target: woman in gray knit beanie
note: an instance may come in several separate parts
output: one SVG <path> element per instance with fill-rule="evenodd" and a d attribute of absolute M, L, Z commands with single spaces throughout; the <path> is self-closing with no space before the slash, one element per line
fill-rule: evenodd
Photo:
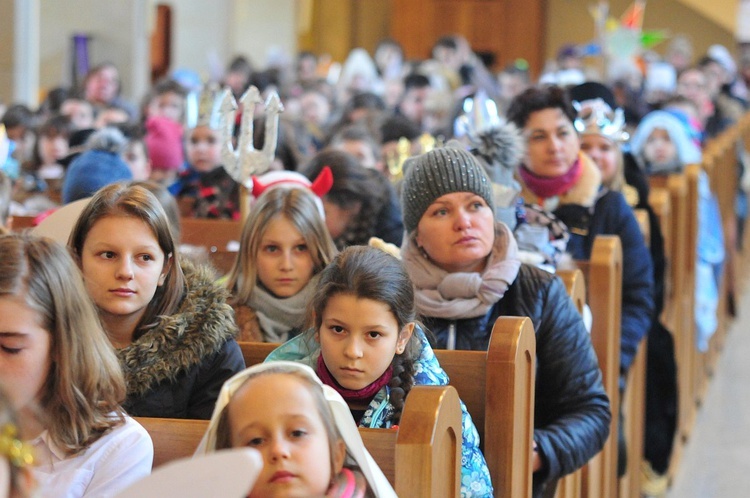
<path fill-rule="evenodd" d="M 404 223 L 407 233 L 402 249 L 402 256 L 418 291 L 417 304 L 420 312 L 428 316 L 463 317 L 485 314 L 503 295 L 508 286 L 515 280 L 520 263 L 514 238 L 506 225 L 495 221 L 491 182 L 475 157 L 468 152 L 458 148 L 444 147 L 410 159 L 405 164 L 406 173 L 402 187 L 402 204 Z M 450 274 L 447 280 L 451 288 L 446 295 L 441 285 L 443 281 Z"/>
<path fill-rule="evenodd" d="M 402 187 L 402 204 L 404 224 L 407 232 L 401 250 L 403 261 L 414 284 L 417 307 L 438 348 L 486 350 L 496 318 L 503 315 L 528 316 L 535 325 L 537 342 L 536 402 L 543 417 L 535 417 L 533 497 L 537 498 L 558 478 L 579 468 L 602 447 L 609 430 L 610 415 L 608 399 L 602 385 L 598 362 L 585 326 L 559 278 L 538 268 L 520 263 L 516 243 L 508 227 L 494 217 L 493 188 L 482 167 L 471 153 L 447 146 L 410 159 L 403 165 L 406 172 Z"/>

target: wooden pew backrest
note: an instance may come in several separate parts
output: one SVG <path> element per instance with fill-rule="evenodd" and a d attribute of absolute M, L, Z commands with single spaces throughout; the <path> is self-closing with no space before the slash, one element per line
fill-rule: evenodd
<path fill-rule="evenodd" d="M 436 357 L 449 376 L 451 385 L 456 388 L 461 399 L 466 405 L 483 442 L 484 452 L 497 496 L 512 498 L 527 497 L 531 490 L 531 469 L 536 352 L 533 326 L 528 318 L 502 317 L 495 323 L 488 351 L 459 351 L 435 350 Z M 239 342 L 247 367 L 262 362 L 279 344 L 252 342 Z M 403 418 L 400 427 L 404 428 Z"/>
<path fill-rule="evenodd" d="M 455 386 L 470 413 L 480 435 L 496 496 L 518 498 L 530 496 L 532 474 L 531 470 L 536 357 L 535 334 L 530 319 L 519 317 L 500 317 L 495 323 L 487 352 L 473 351 L 434 350 L 439 362 L 450 378 L 450 385 Z"/>
<path fill-rule="evenodd" d="M 360 434 L 366 447 L 400 496 L 417 496 L 456 497 L 459 493 L 461 473 L 461 410 L 457 391 L 451 386 L 416 386 L 407 399 L 398 430 L 374 429 L 359 429 Z M 192 456 L 208 426 L 208 420 L 201 420 L 135 417 L 137 421 L 150 433 L 154 446 L 154 468 L 173 460 Z"/>
<path fill-rule="evenodd" d="M 168 462 L 193 455 L 200 441 L 208 426 L 208 420 L 202 420 L 162 418 L 140 417 L 135 417 L 136 421 L 140 423 L 149 433 L 152 439 L 154 447 L 153 469 Z"/>
<path fill-rule="evenodd" d="M 245 361 L 246 367 L 249 367 L 261 363 L 263 363 L 267 356 L 276 348 L 281 345 L 277 343 L 253 342 L 248 342 L 240 341 L 238 343 L 241 349 Z"/>
<path fill-rule="evenodd" d="M 592 312 L 592 322 L 591 339 L 598 358 L 602 374 L 604 387 L 610 400 L 611 412 L 616 415 L 619 411 L 620 325 L 621 316 L 622 256 L 620 237 L 600 235 L 595 238 L 590 261 L 576 261 L 586 278 L 587 300 Z M 601 453 L 589 462 L 584 469 L 584 496 L 591 498 L 610 496 L 616 496 L 617 482 L 616 466 L 617 462 L 617 430 L 618 416 L 613 416 L 611 420 L 610 434 Z"/>

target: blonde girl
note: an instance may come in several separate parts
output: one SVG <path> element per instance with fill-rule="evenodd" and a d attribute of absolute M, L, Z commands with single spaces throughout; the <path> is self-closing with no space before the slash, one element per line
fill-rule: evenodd
<path fill-rule="evenodd" d="M 233 295 L 232 302 L 235 309 L 240 341 L 282 342 L 297 334 L 305 318 L 306 307 L 316 286 L 318 273 L 335 257 L 336 249 L 325 225 L 314 194 L 305 188 L 279 186 L 266 191 L 257 199 L 243 228 L 238 256 L 227 279 L 227 287 Z"/>
<path fill-rule="evenodd" d="M 220 449 L 245 446 L 257 449 L 263 455 L 264 467 L 249 497 L 263 496 L 395 497 L 393 490 L 363 445 L 355 424 L 343 399 L 331 388 L 322 384 L 311 368 L 304 365 L 288 362 L 273 362 L 254 366 L 236 375 L 224 385 L 208 429 L 196 454 L 208 453 Z"/>
<path fill-rule="evenodd" d="M 23 235 L 0 236 L 0 386 L 7 394 L 13 407 L 19 414 L 20 432 L 33 446 L 37 461 L 34 472 L 39 483 L 41 496 L 90 497 L 115 492 L 151 472 L 153 448 L 149 435 L 140 425 L 125 414 L 119 405 L 125 396 L 125 386 L 119 365 L 98 319 L 96 311 L 88 297 L 79 271 L 65 248 L 50 240 Z"/>

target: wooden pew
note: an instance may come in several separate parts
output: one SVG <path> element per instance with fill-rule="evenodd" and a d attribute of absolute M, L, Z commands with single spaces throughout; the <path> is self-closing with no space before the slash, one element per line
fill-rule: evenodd
<path fill-rule="evenodd" d="M 668 189 L 662 188 L 651 188 L 648 201 L 650 206 L 658 219 L 662 235 L 666 260 L 666 264 L 664 280 L 664 309 L 660 318 L 665 326 L 668 330 L 673 330 L 673 322 L 674 313 L 666 308 L 675 302 L 672 273 L 671 256 L 673 252 L 673 238 L 672 231 L 673 227 L 671 202 Z"/>
<path fill-rule="evenodd" d="M 624 417 L 624 433 L 627 451 L 627 465 L 625 475 L 619 479 L 618 497 L 623 498 L 641 498 L 641 465 L 644 455 L 646 380 L 646 361 L 648 342 L 648 337 L 638 347 L 636 355 L 630 368 L 625 391 L 621 400 Z M 646 246 L 650 244 L 651 227 L 647 211 L 642 209 L 635 209 L 634 213 L 644 236 Z"/>
<path fill-rule="evenodd" d="M 619 236 L 597 236 L 594 242 L 590 260 L 576 262 L 586 278 L 587 298 L 593 317 L 591 337 L 602 372 L 603 384 L 609 398 L 612 415 L 610 434 L 601 452 L 594 457 L 583 469 L 583 496 L 588 498 L 611 497 L 617 496 L 617 437 L 619 405 L 620 329 L 621 312 L 622 252 Z"/>
<path fill-rule="evenodd" d="M 247 367 L 249 367 L 263 362 L 270 353 L 280 345 L 279 343 L 251 342 L 239 341 L 238 343 L 240 347 Z"/>
<path fill-rule="evenodd" d="M 670 475 L 674 475 L 679 465 L 684 446 L 695 416 L 695 399 L 692 389 L 694 384 L 692 368 L 695 355 L 694 320 L 689 304 L 692 297 L 690 293 L 692 288 L 688 280 L 689 274 L 685 269 L 691 260 L 690 241 L 690 222 L 689 218 L 690 209 L 688 195 L 688 177 L 684 174 L 676 174 L 668 176 L 653 176 L 648 178 L 652 188 L 666 188 L 669 192 L 670 214 L 670 222 L 662 225 L 664 233 L 668 234 L 669 242 L 667 256 L 670 293 L 665 296 L 665 311 L 666 323 L 674 338 L 678 380 L 678 435 L 675 442 L 669 470 Z"/>
<path fill-rule="evenodd" d="M 360 429 L 360 433 L 367 448 L 395 489 L 399 496 L 450 497 L 458 496 L 460 486 L 461 452 L 461 413 L 459 399 L 455 388 L 448 386 L 416 386 L 407 398 L 398 430 Z M 168 419 L 136 417 L 137 421 L 148 431 L 154 444 L 154 468 L 177 458 L 188 457 L 194 453 L 208 425 L 207 420 Z"/>
<path fill-rule="evenodd" d="M 237 250 L 241 234 L 242 227 L 240 222 L 231 220 L 187 218 L 181 218 L 181 244 L 186 253 L 198 261 L 211 264 L 220 276 L 229 272 L 237 254 Z"/>
<path fill-rule="evenodd" d="M 558 270 L 557 274 L 565 284 L 568 294 L 571 298 L 580 314 L 583 316 L 586 303 L 586 288 L 585 277 L 579 268 L 574 270 Z M 564 477 L 558 481 L 554 498 L 580 498 L 583 491 L 583 469 L 580 469 Z"/>
<path fill-rule="evenodd" d="M 535 333 L 530 319 L 525 317 L 499 317 L 494 325 L 488 351 L 435 350 L 435 354 L 470 413 L 483 443 L 483 451 L 491 475 L 495 496 L 506 498 L 527 498 L 532 493 L 533 422 L 536 360 Z"/>
<path fill-rule="evenodd" d="M 36 218 L 36 216 L 12 216 L 9 221 L 9 228 L 14 232 L 21 232 L 26 229 L 35 227 L 34 221 Z"/>
<path fill-rule="evenodd" d="M 173 460 L 191 456 L 195 451 L 208 426 L 208 420 L 202 420 L 162 418 L 140 417 L 135 417 L 136 421 L 140 423 L 150 434 L 154 447 L 153 469 Z"/>
<path fill-rule="evenodd" d="M 535 334 L 529 318 L 499 317 L 494 326 L 488 351 L 461 351 L 435 350 L 436 357 L 450 378 L 450 385 L 455 387 L 466 406 L 480 435 L 496 496 L 507 498 L 527 498 L 531 492 L 532 475 L 531 466 L 533 438 L 533 417 L 536 355 L 535 350 Z M 250 342 L 239 342 L 247 366 L 262 362 L 278 344 Z"/>
<path fill-rule="evenodd" d="M 626 475 L 618 482 L 618 493 L 621 498 L 627 497 L 640 498 L 640 465 L 643 452 L 643 441 L 645 406 L 645 344 L 638 348 L 638 352 L 631 367 L 627 388 L 622 400 L 626 426 L 624 430 L 627 443 L 628 455 L 628 466 Z M 579 312 L 583 314 L 583 308 L 586 302 L 586 285 L 582 270 L 558 270 L 558 275 L 563 281 Z M 576 472 L 559 481 L 555 498 L 573 498 L 581 496 L 580 472 Z M 648 233 L 648 227 L 641 225 L 644 236 Z M 597 311 L 594 315 L 594 321 L 597 321 Z M 592 329 L 592 339 L 596 332 Z M 644 223 L 643 217 L 638 223 Z M 617 348 L 619 354 L 619 342 Z"/>

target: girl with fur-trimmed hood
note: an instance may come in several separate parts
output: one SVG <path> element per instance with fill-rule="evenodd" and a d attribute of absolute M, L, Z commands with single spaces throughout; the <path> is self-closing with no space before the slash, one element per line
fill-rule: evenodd
<path fill-rule="evenodd" d="M 100 318 L 124 371 L 128 395 L 123 405 L 129 414 L 134 416 L 209 419 L 219 392 L 225 380 L 244 368 L 244 359 L 234 338 L 236 331 L 232 309 L 226 302 L 227 292 L 213 283 L 212 271 L 180 260 L 164 210 L 152 193 L 140 186 L 113 184 L 99 191 L 82 212 L 70 236 L 69 247 L 77 258 L 90 296 L 98 308 Z"/>

